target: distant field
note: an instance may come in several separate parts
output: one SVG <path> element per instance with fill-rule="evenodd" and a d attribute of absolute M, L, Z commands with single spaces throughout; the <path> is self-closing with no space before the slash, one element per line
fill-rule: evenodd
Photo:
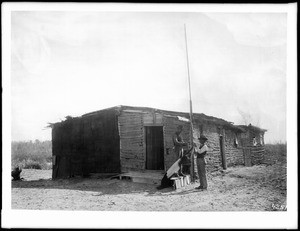
<path fill-rule="evenodd" d="M 17 166 L 21 167 L 23 169 L 51 169 L 52 167 L 52 142 L 50 141 L 42 141 L 36 140 L 34 141 L 13 141 L 11 144 L 12 156 L 12 160 L 11 167 L 13 168 Z"/>

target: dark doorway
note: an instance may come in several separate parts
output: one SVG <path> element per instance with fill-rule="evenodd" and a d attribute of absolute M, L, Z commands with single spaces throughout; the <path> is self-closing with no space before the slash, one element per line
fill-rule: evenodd
<path fill-rule="evenodd" d="M 146 169 L 151 170 L 163 170 L 164 168 L 164 152 L 163 131 L 163 127 L 161 126 L 147 126 L 146 128 L 145 126 L 146 150 Z"/>

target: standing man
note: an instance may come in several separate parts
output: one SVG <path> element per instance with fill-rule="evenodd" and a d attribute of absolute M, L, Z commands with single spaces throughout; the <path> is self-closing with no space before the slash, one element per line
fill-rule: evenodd
<path fill-rule="evenodd" d="M 206 171 L 206 165 L 205 156 L 208 150 L 208 148 L 206 144 L 207 138 L 203 135 L 201 135 L 198 139 L 200 142 L 199 148 L 196 144 L 194 144 L 195 148 L 195 154 L 197 158 L 197 169 L 199 177 L 200 182 L 200 186 L 195 188 L 198 189 L 203 190 L 207 190 L 207 186 Z"/>
<path fill-rule="evenodd" d="M 182 136 L 181 135 L 182 129 L 183 131 L 183 127 L 184 126 L 180 125 L 177 127 L 177 131 L 174 134 L 172 138 L 173 140 L 175 155 L 176 153 L 177 158 L 179 158 L 183 157 L 183 147 L 187 145 L 183 140 Z M 180 164 L 180 169 L 178 173 L 179 175 L 183 176 L 182 169 L 182 164 Z"/>

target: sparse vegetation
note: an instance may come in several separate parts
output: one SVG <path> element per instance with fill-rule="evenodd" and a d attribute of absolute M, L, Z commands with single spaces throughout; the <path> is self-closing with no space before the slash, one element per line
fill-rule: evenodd
<path fill-rule="evenodd" d="M 266 151 L 278 154 L 279 153 L 286 155 L 287 149 L 287 143 L 286 143 L 276 142 L 278 143 L 270 144 L 265 144 Z"/>
<path fill-rule="evenodd" d="M 266 154 L 264 155 L 269 156 L 273 155 L 271 156 L 275 157 L 272 159 L 276 159 L 276 162 L 286 162 L 287 152 L 287 143 L 276 142 L 278 143 L 269 144 L 265 144 L 265 148 Z"/>
<path fill-rule="evenodd" d="M 35 140 L 34 142 L 30 141 L 13 141 L 11 145 L 12 155 L 12 168 L 18 166 L 25 169 L 51 169 L 52 165 L 51 163 L 52 161 L 52 142 L 50 141 L 43 141 Z"/>

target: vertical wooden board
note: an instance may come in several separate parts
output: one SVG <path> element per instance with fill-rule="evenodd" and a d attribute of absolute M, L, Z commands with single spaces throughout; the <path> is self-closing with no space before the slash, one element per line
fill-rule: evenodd
<path fill-rule="evenodd" d="M 129 166 L 125 168 L 130 168 L 130 166 L 134 169 L 134 168 L 143 169 L 146 167 L 140 165 L 142 164 L 137 165 L 133 163 L 131 163 L 130 159 L 125 159 L 125 153 L 135 155 L 139 157 L 139 159 L 144 159 L 145 154 L 144 151 L 144 139 L 143 118 L 143 114 L 139 113 L 127 112 L 122 112 L 120 116 L 118 121 L 119 125 L 120 143 L 120 155 L 122 170 L 123 166 Z"/>
<path fill-rule="evenodd" d="M 105 120 L 109 122 L 109 135 L 105 136 L 103 140 L 107 147 L 107 151 L 106 158 L 112 164 L 106 168 L 107 172 L 115 172 L 120 170 L 120 156 L 119 141 L 117 121 L 116 117 L 115 112 L 111 112 L 105 116 L 107 119 Z M 105 125 L 105 123 L 102 124 Z"/>
<path fill-rule="evenodd" d="M 65 158 L 57 161 L 69 166 L 59 170 L 58 174 L 63 174 L 64 171 L 79 173 L 86 171 L 85 173 L 109 171 L 112 169 L 117 169 L 119 165 L 119 147 L 115 148 L 115 144 L 118 144 L 118 135 L 115 129 L 117 129 L 116 124 L 115 111 L 105 111 L 89 116 L 78 118 L 69 119 L 59 124 L 60 130 L 60 135 L 59 140 L 54 142 L 54 146 L 59 146 L 55 149 L 59 149 L 58 154 Z"/>
<path fill-rule="evenodd" d="M 223 169 L 227 169 L 226 156 L 225 140 L 225 139 L 224 135 L 223 135 L 224 136 L 220 136 L 220 153 L 222 161 L 222 165 Z M 224 132 L 223 132 L 223 134 L 226 134 Z"/>

